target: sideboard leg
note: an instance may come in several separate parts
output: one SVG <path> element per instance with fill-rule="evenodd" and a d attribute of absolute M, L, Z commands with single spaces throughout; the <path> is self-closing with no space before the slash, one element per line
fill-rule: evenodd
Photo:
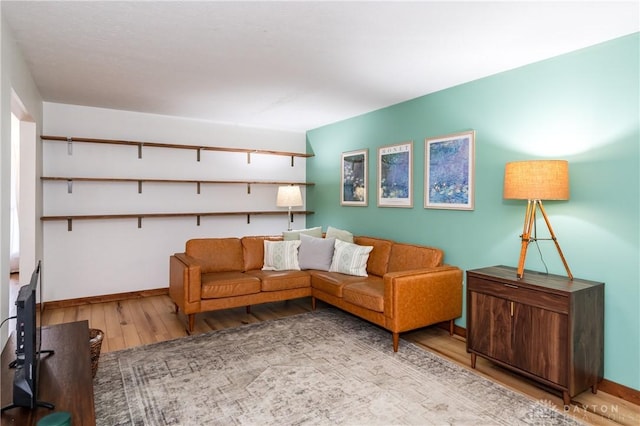
<path fill-rule="evenodd" d="M 394 352 L 398 352 L 399 344 L 399 334 L 398 332 L 394 332 L 392 333 L 393 341 L 393 346 Z"/>
<path fill-rule="evenodd" d="M 316 299 L 317 298 L 313 297 L 311 299 L 311 306 L 313 311 L 317 310 L 316 309 Z"/>
<path fill-rule="evenodd" d="M 450 336 L 453 336 L 454 334 L 454 330 L 455 324 L 453 319 L 452 318 L 449 322 L 449 332 Z"/>
<path fill-rule="evenodd" d="M 566 408 L 567 407 L 570 405 L 571 401 L 570 395 L 569 395 L 568 391 L 563 391 L 563 402 Z"/>
<path fill-rule="evenodd" d="M 471 366 L 474 370 L 476 367 L 476 363 L 477 357 L 475 353 L 471 353 Z"/>

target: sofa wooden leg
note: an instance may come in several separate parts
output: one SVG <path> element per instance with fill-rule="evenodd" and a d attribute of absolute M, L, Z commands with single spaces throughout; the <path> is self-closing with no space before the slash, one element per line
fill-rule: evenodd
<path fill-rule="evenodd" d="M 193 331 L 195 326 L 195 314 L 188 314 L 188 332 L 190 335 Z"/>
<path fill-rule="evenodd" d="M 399 344 L 399 333 L 395 332 L 392 333 L 393 341 L 393 346 L 394 352 L 398 352 Z"/>
<path fill-rule="evenodd" d="M 315 297 L 312 297 L 311 300 L 311 306 L 313 311 L 317 310 L 316 309 L 316 301 Z"/>
<path fill-rule="evenodd" d="M 449 331 L 451 337 L 452 335 L 453 337 L 454 333 L 455 324 L 453 319 L 452 318 L 449 322 Z"/>
<path fill-rule="evenodd" d="M 246 313 L 249 314 L 251 313 L 251 307 L 252 306 L 248 305 L 246 307 Z"/>

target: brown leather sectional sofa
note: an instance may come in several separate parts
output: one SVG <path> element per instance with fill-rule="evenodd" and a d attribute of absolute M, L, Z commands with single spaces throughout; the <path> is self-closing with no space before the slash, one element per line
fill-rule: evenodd
<path fill-rule="evenodd" d="M 321 270 L 292 270 L 278 271 L 262 270 L 264 257 L 264 240 L 277 241 L 278 237 L 209 238 L 187 240 L 185 253 L 176 253 L 170 257 L 170 296 L 176 305 L 188 318 L 188 330 L 193 331 L 196 313 L 311 296 L 313 309 L 318 299 L 372 322 L 392 332 L 394 352 L 398 350 L 400 333 L 449 320 L 450 333 L 453 333 L 453 321 L 462 313 L 462 272 L 459 268 L 443 264 L 443 252 L 436 248 L 394 242 L 390 240 L 362 236 L 353 238 L 355 244 L 373 247 L 367 260 L 366 277 Z"/>

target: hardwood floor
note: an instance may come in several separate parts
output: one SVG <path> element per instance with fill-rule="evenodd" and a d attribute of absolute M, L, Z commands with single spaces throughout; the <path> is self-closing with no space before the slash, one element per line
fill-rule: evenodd
<path fill-rule="evenodd" d="M 173 304 L 167 294 L 105 303 L 95 303 L 78 306 L 45 310 L 43 324 L 54 324 L 88 319 L 91 328 L 97 328 L 105 331 L 105 339 L 102 348 L 103 353 L 186 336 L 184 315 L 175 313 Z M 241 308 L 205 313 L 196 315 L 195 334 L 284 317 L 310 311 L 310 299 L 305 299 L 251 306 L 250 314 Z M 596 425 L 640 425 L 640 407 L 629 402 L 600 391 L 595 396 L 589 390 L 574 398 L 567 412 L 585 423 Z M 447 331 L 435 326 L 408 333 L 403 333 L 402 337 L 417 344 L 426 350 L 434 352 L 470 370 L 470 357 L 466 352 L 465 340 L 458 336 L 450 337 Z M 559 407 L 563 406 L 560 392 L 548 392 L 524 378 L 494 365 L 488 361 L 478 358 L 476 372 L 511 389 L 528 395 L 538 400 L 549 401 Z M 329 306 L 319 302 L 318 309 L 323 309 Z M 390 335 L 389 347 L 392 351 Z"/>

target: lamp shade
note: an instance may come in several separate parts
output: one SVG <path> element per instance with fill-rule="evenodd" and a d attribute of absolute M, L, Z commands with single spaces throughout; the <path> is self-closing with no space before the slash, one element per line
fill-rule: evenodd
<path fill-rule="evenodd" d="M 301 193 L 300 186 L 296 185 L 290 185 L 286 186 L 281 186 L 278 188 L 277 197 L 276 203 L 277 207 L 296 207 L 303 206 L 302 196 Z"/>
<path fill-rule="evenodd" d="M 505 167 L 504 187 L 503 198 L 508 199 L 547 200 L 569 200 L 569 183 L 568 162 L 564 160 L 532 160 L 530 161 L 520 161 L 507 163 Z"/>

